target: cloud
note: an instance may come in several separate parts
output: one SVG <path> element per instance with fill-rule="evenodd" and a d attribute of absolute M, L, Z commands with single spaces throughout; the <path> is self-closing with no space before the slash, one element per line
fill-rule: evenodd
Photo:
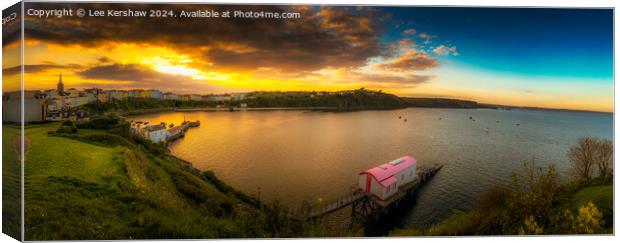
<path fill-rule="evenodd" d="M 455 46 L 453 46 L 449 47 L 444 45 L 441 45 L 433 49 L 433 52 L 438 55 L 449 55 L 458 56 L 459 54 L 457 51 Z"/>
<path fill-rule="evenodd" d="M 433 36 L 430 35 L 425 33 L 421 33 L 417 36 L 424 39 L 429 39 L 433 37 Z"/>
<path fill-rule="evenodd" d="M 402 31 L 402 35 L 412 35 L 416 34 L 416 30 L 414 29 L 406 29 Z"/>
<path fill-rule="evenodd" d="M 84 87 L 117 88 L 121 86 L 125 88 L 141 88 L 145 89 L 156 88 L 163 91 L 172 91 L 184 93 L 189 93 L 202 92 L 206 90 L 214 91 L 222 89 L 218 87 L 208 84 L 207 80 L 194 80 L 185 76 L 162 73 L 153 70 L 146 66 L 135 64 L 126 64 L 112 63 L 110 64 L 104 64 L 87 68 L 81 71 L 75 72 L 75 74 L 90 81 L 86 81 L 81 84 Z"/>
<path fill-rule="evenodd" d="M 415 71 L 420 71 L 435 67 L 437 67 L 439 64 L 437 60 L 431 56 L 425 53 L 414 50 L 410 50 L 402 55 L 395 58 L 386 62 L 375 65 L 377 67 L 381 69 L 392 71 L 402 72 Z"/>
<path fill-rule="evenodd" d="M 370 82 L 378 84 L 390 84 L 394 85 L 396 84 L 401 87 L 405 86 L 408 87 L 414 86 L 418 84 L 425 83 L 431 80 L 435 76 L 431 75 L 427 75 L 407 74 L 402 75 L 386 74 L 366 74 L 361 76 L 361 78 Z"/>
<path fill-rule="evenodd" d="M 126 42 L 141 44 L 171 47 L 183 54 L 191 55 L 196 59 L 208 61 L 213 69 L 254 69 L 266 67 L 278 68 L 291 72 L 318 70 L 325 67 L 354 67 L 364 65 L 369 58 L 380 55 L 383 47 L 378 38 L 384 27 L 384 15 L 370 7 L 351 8 L 343 7 L 329 7 L 313 8 L 301 6 L 280 6 L 258 5 L 254 6 L 232 5 L 208 5 L 208 9 L 216 11 L 234 10 L 280 12 L 298 12 L 302 15 L 301 19 L 274 20 L 270 19 L 215 18 L 169 19 L 106 17 L 64 18 L 42 19 L 27 16 L 25 25 L 27 37 L 34 40 L 64 45 L 97 46 Z M 136 10 L 169 8 L 169 5 L 122 4 L 91 4 L 63 3 L 63 7 L 76 9 L 80 7 L 104 9 L 120 9 L 129 8 Z M 189 11 L 204 10 L 206 5 L 179 4 L 174 9 Z M 29 8 L 51 9 L 58 5 L 47 3 L 30 3 Z"/>
<path fill-rule="evenodd" d="M 24 72 L 27 73 L 38 73 L 46 71 L 52 69 L 77 69 L 81 67 L 81 66 L 76 64 L 62 65 L 54 64 L 51 63 L 47 64 L 32 64 L 24 65 Z M 12 66 L 14 67 L 4 68 L 2 71 L 4 75 L 9 75 L 7 76 L 19 74 L 21 71 L 21 66 Z"/>
<path fill-rule="evenodd" d="M 160 82 L 172 80 L 180 78 L 180 76 L 174 75 L 170 75 L 157 72 L 147 67 L 135 64 L 110 64 L 106 65 L 91 67 L 85 70 L 76 72 L 76 74 L 88 79 L 99 79 L 110 80 L 127 81 L 150 82 Z"/>

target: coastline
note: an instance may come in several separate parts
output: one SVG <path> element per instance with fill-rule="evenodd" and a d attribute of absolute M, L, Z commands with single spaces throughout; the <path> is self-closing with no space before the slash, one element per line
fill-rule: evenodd
<path fill-rule="evenodd" d="M 163 112 L 193 112 L 197 111 L 218 112 L 225 112 L 248 111 L 322 111 L 345 112 L 355 111 L 374 110 L 393 110 L 411 108 L 417 108 L 415 107 L 386 107 L 364 108 L 345 110 L 343 110 L 337 107 L 248 107 L 240 108 L 236 107 L 232 109 L 225 107 L 184 108 L 178 108 L 163 108 L 143 109 L 131 111 L 123 112 L 118 112 L 122 116 L 128 116 L 137 115 L 158 113 Z M 424 106 L 419 108 L 425 108 Z"/>

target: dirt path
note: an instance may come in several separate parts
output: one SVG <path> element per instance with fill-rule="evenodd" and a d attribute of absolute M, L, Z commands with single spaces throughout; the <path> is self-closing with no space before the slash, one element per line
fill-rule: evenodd
<path fill-rule="evenodd" d="M 17 158 L 20 159 L 21 159 L 21 141 L 20 136 L 16 136 L 13 140 L 14 147 L 17 154 Z M 24 158 L 25 158 L 30 148 L 31 140 L 28 136 L 24 136 L 24 145 L 25 149 Z"/>

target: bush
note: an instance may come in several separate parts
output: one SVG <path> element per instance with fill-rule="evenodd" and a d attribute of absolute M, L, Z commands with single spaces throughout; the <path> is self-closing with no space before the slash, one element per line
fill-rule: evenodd
<path fill-rule="evenodd" d="M 81 138 L 87 142 L 91 142 L 99 144 L 106 146 L 114 147 L 115 146 L 130 146 L 131 144 L 125 139 L 119 136 L 110 134 L 90 134 L 82 137 Z"/>
<path fill-rule="evenodd" d="M 73 122 L 69 120 L 65 120 L 67 121 L 62 122 L 60 127 L 58 128 L 56 132 L 61 133 L 66 133 L 68 134 L 77 133 L 78 129 L 77 128 Z"/>
<path fill-rule="evenodd" d="M 80 128 L 107 130 L 113 128 L 119 124 L 121 120 L 118 116 L 114 115 L 106 115 L 108 116 L 103 116 L 94 118 L 88 121 L 83 122 L 76 125 Z"/>

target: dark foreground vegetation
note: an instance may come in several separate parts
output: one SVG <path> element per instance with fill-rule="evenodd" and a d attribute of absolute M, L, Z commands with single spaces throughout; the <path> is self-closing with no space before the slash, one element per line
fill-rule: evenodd
<path fill-rule="evenodd" d="M 354 232 L 334 229 L 320 221 L 306 222 L 296 220 L 292 211 L 278 202 L 264 203 L 251 196 L 238 191 L 218 179 L 212 171 L 198 171 L 189 163 L 168 154 L 165 144 L 155 144 L 132 134 L 126 121 L 114 115 L 94 117 L 89 121 L 79 123 L 69 122 L 27 125 L 25 129 L 26 142 L 25 183 L 25 240 L 190 239 L 219 238 L 363 236 L 363 230 Z M 511 183 L 497 185 L 481 195 L 475 206 L 469 211 L 456 213 L 444 221 L 425 229 L 394 229 L 389 235 L 503 235 L 526 234 L 612 234 L 613 224 L 612 184 L 613 147 L 610 141 L 585 138 L 568 151 L 573 179 L 562 183 L 553 165 L 546 168 L 537 167 L 533 161 L 525 163 L 523 172 L 514 173 Z M 12 142 L 19 134 L 19 127 L 3 126 L 3 160 L 16 162 L 17 151 Z M 10 217 L 19 216 L 3 212 Z"/>
<path fill-rule="evenodd" d="M 523 235 L 552 234 L 613 234 L 613 177 L 612 173 L 613 157 L 612 141 L 589 138 L 582 138 L 577 144 L 569 150 L 568 155 L 571 165 L 572 178 L 569 182 L 561 183 L 554 165 L 544 168 L 536 166 L 533 160 L 525 163 L 522 172 L 513 174 L 511 184 L 497 184 L 481 195 L 473 208 L 466 212 L 457 212 L 443 221 L 426 229 L 395 229 L 389 234 L 394 236 L 441 235 L 459 236 L 468 235 Z"/>
<path fill-rule="evenodd" d="M 18 125 L 3 124 L 2 131 L 2 186 L 2 232 L 16 239 L 21 240 L 21 212 L 22 208 L 21 197 L 21 164 L 19 158 L 19 146 L 20 130 Z"/>
<path fill-rule="evenodd" d="M 334 92 L 254 92 L 247 94 L 244 98 L 225 101 L 162 100 L 149 98 L 130 98 L 122 100 L 116 100 L 106 103 L 97 101 L 85 105 L 78 109 L 83 109 L 92 114 L 101 114 L 111 111 L 130 112 L 144 110 L 159 110 L 163 111 L 184 108 L 231 108 L 244 106 L 250 108 L 304 108 L 320 110 L 348 111 L 367 110 L 396 109 L 410 107 L 460 108 L 496 108 L 472 101 L 438 98 L 405 98 L 379 91 L 362 89 Z"/>
<path fill-rule="evenodd" d="M 69 121 L 58 123 L 30 125 L 26 127 L 25 134 L 32 142 L 28 151 L 25 166 L 25 211 L 25 240 L 87 240 L 130 239 L 185 239 L 259 237 L 284 237 L 323 236 L 336 234 L 318 222 L 308 223 L 295 220 L 290 210 L 283 206 L 277 201 L 265 204 L 232 188 L 221 181 L 210 171 L 202 172 L 192 167 L 189 163 L 168 154 L 165 145 L 152 143 L 130 133 L 127 123 L 115 116 L 107 116 L 76 124 Z M 5 127 L 4 134 L 10 134 Z"/>

